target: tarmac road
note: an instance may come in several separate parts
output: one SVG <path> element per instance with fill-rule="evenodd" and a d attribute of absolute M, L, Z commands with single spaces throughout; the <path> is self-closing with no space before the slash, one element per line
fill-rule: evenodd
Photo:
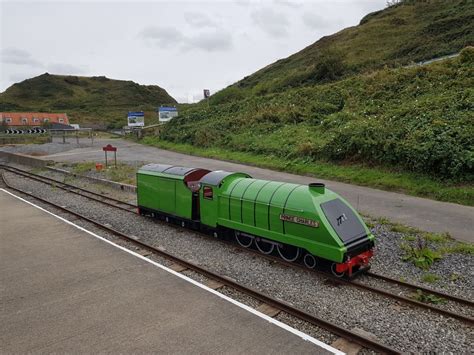
<path fill-rule="evenodd" d="M 412 196 L 344 183 L 274 171 L 245 165 L 212 159 L 191 156 L 147 146 L 121 139 L 96 139 L 93 147 L 75 149 L 64 152 L 41 157 L 42 159 L 53 160 L 59 162 L 104 161 L 104 153 L 101 148 L 108 143 L 118 147 L 117 156 L 120 161 L 142 161 L 148 163 L 160 163 L 203 168 L 214 170 L 243 171 L 257 178 L 305 184 L 316 181 L 325 183 L 328 188 L 340 194 L 352 204 L 360 212 L 376 217 L 385 217 L 389 220 L 431 232 L 449 232 L 454 238 L 464 241 L 474 242 L 474 208 L 457 204 L 437 201 Z"/>

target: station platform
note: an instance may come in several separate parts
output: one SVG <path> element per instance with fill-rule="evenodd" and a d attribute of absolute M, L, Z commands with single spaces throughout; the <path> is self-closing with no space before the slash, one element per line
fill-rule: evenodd
<path fill-rule="evenodd" d="M 0 188 L 0 324 L 0 353 L 198 353 L 242 353 L 316 353 L 320 354 L 339 353 L 339 351 L 313 338 L 234 301 L 229 300 L 181 275 L 110 242 L 5 191 Z"/>

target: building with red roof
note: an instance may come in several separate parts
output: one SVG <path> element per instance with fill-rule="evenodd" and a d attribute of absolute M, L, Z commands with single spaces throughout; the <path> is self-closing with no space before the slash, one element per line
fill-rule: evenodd
<path fill-rule="evenodd" d="M 41 126 L 49 124 L 58 124 L 69 125 L 69 121 L 68 117 L 66 113 L 52 113 L 30 112 L 0 112 L 0 125 L 11 127 L 30 127 Z"/>

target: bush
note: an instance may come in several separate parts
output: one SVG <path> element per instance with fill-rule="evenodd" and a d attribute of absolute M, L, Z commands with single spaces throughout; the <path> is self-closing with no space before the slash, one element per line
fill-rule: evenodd
<path fill-rule="evenodd" d="M 474 47 L 470 46 L 469 46 L 465 48 L 460 52 L 460 61 L 463 63 L 468 64 L 472 64 L 474 61 Z"/>
<path fill-rule="evenodd" d="M 469 61 L 471 49 L 466 49 L 460 57 L 422 67 L 395 69 L 383 69 L 377 72 L 331 83 L 296 89 L 289 89 L 283 92 L 250 97 L 217 105 L 196 105 L 190 108 L 178 118 L 168 123 L 162 133 L 162 137 L 173 142 L 193 144 L 199 130 L 205 129 L 214 132 L 212 138 L 206 138 L 205 133 L 199 134 L 198 144 L 285 157 L 308 157 L 307 151 L 311 150 L 311 159 L 352 162 L 360 162 L 370 165 L 381 165 L 429 175 L 438 179 L 467 182 L 474 178 L 474 128 L 471 115 L 474 92 L 471 87 L 472 66 Z M 303 143 L 313 143 L 318 148 L 312 150 Z"/>
<path fill-rule="evenodd" d="M 332 81 L 336 80 L 342 77 L 346 70 L 346 67 L 342 59 L 342 53 L 335 51 L 326 50 L 318 59 L 318 61 L 313 70 L 311 71 L 306 80 L 307 83 L 314 83 Z"/>
<path fill-rule="evenodd" d="M 210 102 L 209 103 L 213 105 L 218 105 L 231 102 L 240 100 L 244 98 L 245 96 L 242 90 L 237 87 L 233 86 L 232 86 L 220 91 L 213 95 L 209 98 Z"/>

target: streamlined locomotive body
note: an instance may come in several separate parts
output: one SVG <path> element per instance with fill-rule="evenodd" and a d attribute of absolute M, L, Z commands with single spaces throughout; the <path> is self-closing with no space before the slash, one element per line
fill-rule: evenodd
<path fill-rule="evenodd" d="M 288 261 L 302 260 L 307 267 L 314 268 L 320 260 L 328 263 L 335 276 L 352 275 L 356 272 L 367 269 L 369 261 L 373 254 L 374 238 L 356 211 L 341 197 L 318 183 L 304 185 L 256 179 L 251 178 L 248 174 L 179 167 L 157 164 L 150 164 L 141 168 L 137 174 L 137 196 L 139 211 L 142 215 L 150 215 L 196 229 L 212 233 L 216 236 L 231 236 L 243 247 L 255 247 L 263 254 L 276 254 Z"/>

